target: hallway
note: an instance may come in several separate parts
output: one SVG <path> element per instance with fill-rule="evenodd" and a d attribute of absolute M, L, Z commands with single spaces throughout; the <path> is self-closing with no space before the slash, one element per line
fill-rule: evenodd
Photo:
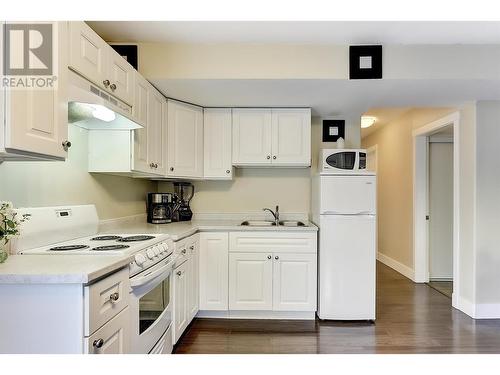
<path fill-rule="evenodd" d="M 452 308 L 450 299 L 439 292 L 424 284 L 415 284 L 406 278 L 385 265 L 377 263 L 377 320 L 375 324 L 364 322 L 345 323 L 341 322 L 249 320 L 195 319 L 175 348 L 174 352 L 195 354 L 210 353 L 228 354 L 247 353 L 261 354 L 284 353 L 302 353 L 306 354 L 323 353 L 500 353 L 500 320 L 474 320 L 461 312 Z"/>

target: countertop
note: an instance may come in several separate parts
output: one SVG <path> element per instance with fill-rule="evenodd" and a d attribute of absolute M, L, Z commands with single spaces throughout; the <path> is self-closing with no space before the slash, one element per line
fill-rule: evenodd
<path fill-rule="evenodd" d="M 113 272 L 127 265 L 132 259 L 133 255 L 120 256 L 112 255 L 11 255 L 6 262 L 0 265 L 0 284 L 88 284 L 105 275 Z M 200 220 L 185 222 L 179 222 L 160 225 L 147 224 L 143 220 L 119 221 L 109 222 L 101 226 L 99 233 L 120 233 L 169 234 L 175 242 L 198 232 L 211 231 L 222 231 L 293 232 L 318 231 L 317 227 L 307 221 L 304 227 L 290 227 L 278 226 L 262 227 L 240 226 L 241 220 Z"/>

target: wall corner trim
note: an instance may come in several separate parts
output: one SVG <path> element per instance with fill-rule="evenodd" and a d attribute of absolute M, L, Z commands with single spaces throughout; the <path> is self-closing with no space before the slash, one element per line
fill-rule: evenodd
<path fill-rule="evenodd" d="M 415 277 L 413 269 L 380 252 L 377 253 L 377 260 L 401 274 L 406 277 L 412 281 L 414 281 Z"/>

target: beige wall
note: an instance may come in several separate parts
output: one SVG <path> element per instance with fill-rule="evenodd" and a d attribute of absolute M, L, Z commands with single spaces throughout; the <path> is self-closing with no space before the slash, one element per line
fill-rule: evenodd
<path fill-rule="evenodd" d="M 383 254 L 413 269 L 413 140 L 412 131 L 417 128 L 446 115 L 453 111 L 452 109 L 441 108 L 439 109 L 415 109 L 405 113 L 400 117 L 366 137 L 362 141 L 362 148 L 368 148 L 377 144 L 378 170 L 378 251 Z"/>
<path fill-rule="evenodd" d="M 156 191 L 157 183 L 144 180 L 97 174 L 91 174 L 87 172 L 87 131 L 69 124 L 69 139 L 73 143 L 66 162 L 5 162 L 0 164 L 0 200 L 12 201 L 16 207 L 60 205 L 96 204 L 100 219 L 106 219 L 138 214 L 145 212 L 145 193 L 151 191 Z"/>
<path fill-rule="evenodd" d="M 271 207 L 279 203 L 282 212 L 297 213 L 310 213 L 310 184 L 311 168 L 236 168 L 233 181 L 194 181 L 196 191 L 192 203 L 192 210 L 197 213 L 210 213 L 219 212 L 230 213 L 259 211 L 264 207 Z M 336 143 L 325 143 L 321 141 L 322 134 L 321 129 L 323 119 L 312 117 L 312 168 L 316 168 L 319 150 L 323 148 L 335 148 Z M 360 130 L 359 123 L 353 120 L 346 123 L 346 146 L 353 147 L 360 147 Z M 172 183 L 162 182 L 159 186 L 159 191 L 172 191 Z"/>

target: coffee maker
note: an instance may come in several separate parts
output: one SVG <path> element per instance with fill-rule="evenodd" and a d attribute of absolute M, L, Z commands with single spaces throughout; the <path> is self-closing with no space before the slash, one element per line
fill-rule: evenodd
<path fill-rule="evenodd" d="M 191 221 L 193 214 L 190 208 L 190 202 L 194 194 L 194 187 L 192 183 L 186 182 L 173 182 L 174 190 L 177 202 L 176 207 L 178 207 L 175 211 L 173 221 Z"/>
<path fill-rule="evenodd" d="M 153 224 L 163 224 L 172 222 L 172 219 L 174 211 L 173 193 L 147 193 L 147 222 Z"/>

